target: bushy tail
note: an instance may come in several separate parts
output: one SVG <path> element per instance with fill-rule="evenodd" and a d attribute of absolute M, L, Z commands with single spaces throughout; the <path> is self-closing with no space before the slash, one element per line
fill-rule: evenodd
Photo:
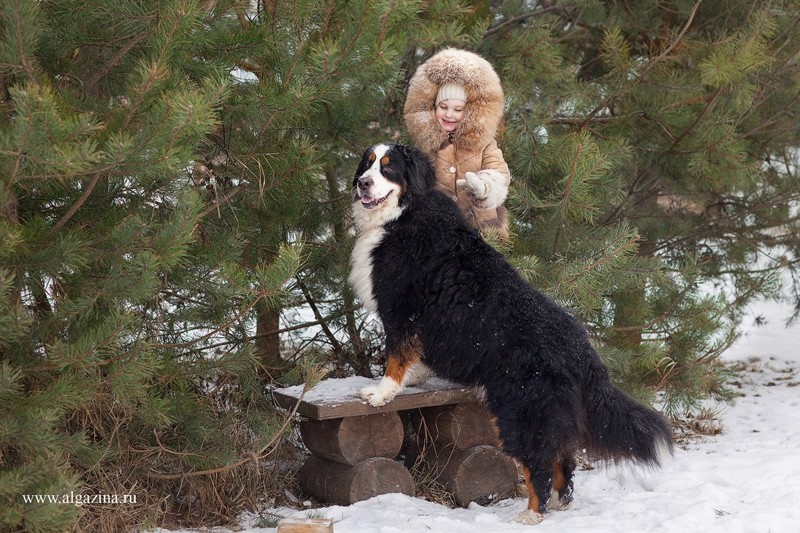
<path fill-rule="evenodd" d="M 586 444 L 590 455 L 596 458 L 617 461 L 621 459 L 629 459 L 644 465 L 657 466 L 673 453 L 672 432 L 669 422 L 655 410 L 639 403 L 617 388 L 608 379 L 603 379 L 603 383 L 586 384 L 585 393 L 588 435 Z"/>

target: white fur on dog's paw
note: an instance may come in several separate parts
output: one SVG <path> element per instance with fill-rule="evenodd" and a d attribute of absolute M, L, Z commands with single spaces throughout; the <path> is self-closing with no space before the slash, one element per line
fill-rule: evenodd
<path fill-rule="evenodd" d="M 394 395 L 389 396 L 382 391 L 379 386 L 368 386 L 360 389 L 359 394 L 363 399 L 367 400 L 369 404 L 375 407 L 380 407 L 392 400 Z"/>
<path fill-rule="evenodd" d="M 368 401 L 369 404 L 375 407 L 380 407 L 391 401 L 403 387 L 391 378 L 384 376 L 377 386 L 367 386 L 362 388 L 359 392 L 360 396 Z"/>
<path fill-rule="evenodd" d="M 432 375 L 432 370 L 423 363 L 418 363 L 407 370 L 404 379 L 404 386 L 417 386 L 426 382 L 428 378 Z"/>
<path fill-rule="evenodd" d="M 368 401 L 378 393 L 378 386 L 367 386 L 359 389 L 359 396 L 363 399 L 368 400 Z"/>
<path fill-rule="evenodd" d="M 512 521 L 525 525 L 536 525 L 540 523 L 544 520 L 544 516 L 537 512 L 527 509 L 516 516 Z"/>
<path fill-rule="evenodd" d="M 548 502 L 547 506 L 548 510 L 559 511 L 563 511 L 568 509 L 571 507 L 572 501 L 564 501 L 556 497 L 555 498 L 551 498 Z"/>
<path fill-rule="evenodd" d="M 558 493 L 554 488 L 551 492 L 551 496 L 547 503 L 547 509 L 555 511 L 561 511 L 569 509 L 572 503 L 572 498 L 560 498 Z"/>

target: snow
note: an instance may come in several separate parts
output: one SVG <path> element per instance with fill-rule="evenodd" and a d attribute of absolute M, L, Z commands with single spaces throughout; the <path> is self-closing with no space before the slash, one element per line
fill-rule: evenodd
<path fill-rule="evenodd" d="M 279 389 L 282 394 L 303 400 L 309 403 L 334 407 L 345 401 L 355 401 L 366 404 L 366 401 L 361 399 L 358 392 L 361 388 L 372 385 L 376 385 L 378 379 L 359 376 L 352 376 L 345 378 L 328 378 L 321 382 L 313 388 L 303 393 L 303 385 L 300 385 Z M 423 383 L 412 387 L 408 387 L 398 392 L 397 397 L 408 396 L 428 391 L 451 389 L 462 391 L 469 390 L 437 377 L 432 377 Z"/>
<path fill-rule="evenodd" d="M 417 533 L 427 531 L 449 533 L 582 532 L 735 533 L 794 533 L 800 531 L 800 355 L 797 348 L 800 340 L 800 324 L 786 329 L 782 320 L 790 314 L 788 309 L 777 304 L 761 304 L 757 310 L 769 319 L 768 326 L 751 330 L 724 355 L 728 361 L 741 363 L 743 369 L 737 382 L 742 395 L 732 404 L 715 405 L 724 432 L 677 446 L 674 458 L 660 470 L 646 470 L 623 466 L 610 466 L 575 472 L 575 501 L 567 511 L 549 513 L 540 525 L 524 526 L 510 521 L 527 506 L 524 498 L 504 500 L 487 507 L 472 505 L 466 509 L 452 509 L 418 498 L 395 494 L 383 495 L 349 506 L 332 506 L 314 510 L 276 509 L 270 510 L 280 516 L 333 518 L 335 533 Z M 276 528 L 254 528 L 255 517 L 243 516 L 240 530 L 246 533 L 274 533 Z"/>

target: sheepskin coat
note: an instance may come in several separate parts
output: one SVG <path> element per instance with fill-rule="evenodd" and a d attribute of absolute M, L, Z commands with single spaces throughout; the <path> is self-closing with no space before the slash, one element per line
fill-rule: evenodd
<path fill-rule="evenodd" d="M 437 53 L 419 67 L 411 79 L 404 108 L 404 120 L 412 142 L 431 157 L 436 171 L 437 188 L 456 200 L 469 223 L 483 233 L 493 229 L 503 236 L 508 236 L 508 224 L 505 206 L 485 208 L 456 180 L 465 179 L 465 172 L 492 171 L 507 187 L 510 181 L 510 172 L 495 139 L 503 119 L 504 98 L 500 80 L 490 63 L 479 55 L 463 50 L 448 48 Z M 439 87 L 446 83 L 456 83 L 464 86 L 467 96 L 463 119 L 455 131 L 448 135 L 436 120 L 434 103 Z"/>

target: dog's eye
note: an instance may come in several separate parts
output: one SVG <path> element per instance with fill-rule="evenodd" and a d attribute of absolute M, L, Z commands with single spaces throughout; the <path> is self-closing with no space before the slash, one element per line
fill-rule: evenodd
<path fill-rule="evenodd" d="M 394 173 L 395 171 L 392 165 L 391 166 L 392 161 L 389 156 L 384 156 L 380 159 L 381 171 L 388 174 Z"/>

